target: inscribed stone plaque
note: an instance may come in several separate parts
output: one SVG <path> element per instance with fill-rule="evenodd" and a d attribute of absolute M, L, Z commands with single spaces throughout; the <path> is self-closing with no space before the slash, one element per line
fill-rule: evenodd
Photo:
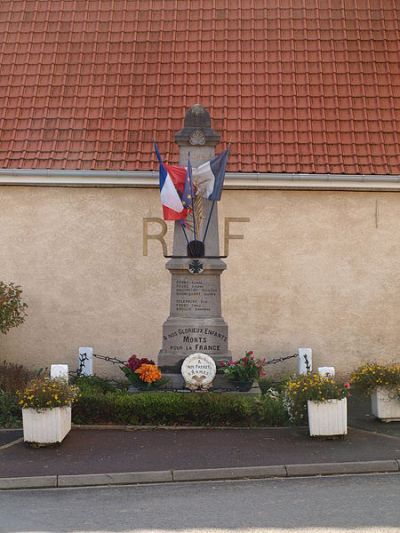
<path fill-rule="evenodd" d="M 190 324 L 189 327 L 182 324 L 185 319 L 181 319 L 179 323 L 177 318 L 168 321 L 163 328 L 163 347 L 166 353 L 175 354 L 187 355 L 201 351 L 220 359 L 227 358 L 228 340 L 228 328 L 222 318 L 218 319 L 208 319 L 196 320 L 196 325 Z"/>
<path fill-rule="evenodd" d="M 194 276 L 190 274 L 185 275 L 177 275 L 173 276 L 172 281 L 171 316 L 194 317 L 208 317 L 219 316 L 221 312 L 220 303 L 220 275 L 202 275 Z"/>
<path fill-rule="evenodd" d="M 211 387 L 211 386 L 216 374 L 216 365 L 213 359 L 209 355 L 201 353 L 194 353 L 185 358 L 181 368 L 181 372 L 186 384 L 186 387 L 192 390 L 200 389 L 201 390 L 206 390 Z"/>

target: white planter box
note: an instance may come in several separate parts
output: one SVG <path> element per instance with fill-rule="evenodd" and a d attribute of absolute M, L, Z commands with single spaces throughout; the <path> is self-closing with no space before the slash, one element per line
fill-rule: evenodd
<path fill-rule="evenodd" d="M 371 409 L 373 415 L 385 422 L 400 421 L 400 400 L 395 393 L 389 389 L 382 387 L 378 387 L 371 396 Z"/>
<path fill-rule="evenodd" d="M 308 412 L 309 428 L 310 436 L 326 436 L 347 435 L 347 397 L 340 400 L 329 400 L 322 402 L 307 401 Z"/>
<path fill-rule="evenodd" d="M 30 408 L 22 409 L 23 421 L 24 442 L 34 443 L 38 445 L 46 445 L 50 444 L 61 443 L 71 428 L 71 406 L 67 407 L 59 407 L 38 411 Z"/>

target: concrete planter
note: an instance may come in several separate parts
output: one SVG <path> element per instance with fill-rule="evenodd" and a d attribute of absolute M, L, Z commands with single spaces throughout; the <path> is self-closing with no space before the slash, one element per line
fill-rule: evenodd
<path fill-rule="evenodd" d="M 71 406 L 66 407 L 59 407 L 38 411 L 30 408 L 22 409 L 23 423 L 23 429 L 24 441 L 39 446 L 44 446 L 59 443 L 61 443 L 71 428 Z"/>
<path fill-rule="evenodd" d="M 308 412 L 309 428 L 310 436 L 332 436 L 347 435 L 347 397 L 340 400 L 329 400 L 322 402 L 307 401 Z"/>
<path fill-rule="evenodd" d="M 371 396 L 371 406 L 372 414 L 381 420 L 385 422 L 400 421 L 400 400 L 395 392 L 384 387 L 378 387 Z"/>

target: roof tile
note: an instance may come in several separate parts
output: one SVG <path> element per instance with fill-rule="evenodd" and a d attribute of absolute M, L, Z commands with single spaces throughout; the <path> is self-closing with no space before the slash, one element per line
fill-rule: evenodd
<path fill-rule="evenodd" d="M 112 5 L 104 0 L 15 0 L 0 2 L 0 20 L 4 29 L 0 42 L 1 73 L 0 82 L 0 165 L 5 168 L 149 169 L 155 166 L 151 141 L 155 135 L 167 160 L 176 161 L 178 150 L 173 141 L 174 134 L 181 126 L 186 108 L 199 101 L 207 107 L 224 141 L 233 143 L 229 171 L 383 173 L 400 174 L 400 24 L 400 12 L 396 0 L 349 0 L 338 8 L 336 0 L 269 0 L 200 0 L 189 7 L 179 0 L 153 0 L 149 2 L 115 0 Z"/>

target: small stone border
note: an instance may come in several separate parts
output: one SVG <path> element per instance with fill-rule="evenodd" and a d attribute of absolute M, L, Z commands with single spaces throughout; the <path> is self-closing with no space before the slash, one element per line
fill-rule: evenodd
<path fill-rule="evenodd" d="M 141 430 L 139 431 L 148 430 L 284 430 L 296 428 L 303 429 L 307 428 L 309 426 L 195 426 L 185 425 L 181 426 L 163 425 L 123 425 L 101 424 L 72 424 L 72 429 L 91 430 L 119 430 L 130 431 Z"/>
<path fill-rule="evenodd" d="M 140 484 L 155 483 L 169 483 L 191 481 L 212 481 L 302 477 L 307 476 L 321 476 L 351 474 L 389 473 L 400 473 L 400 460 L 379 460 L 377 461 L 369 461 L 334 463 L 299 464 L 245 467 L 184 470 L 172 470 L 144 472 L 90 474 L 66 475 L 58 475 L 0 478 L 0 490 L 43 488 L 58 488 Z"/>

